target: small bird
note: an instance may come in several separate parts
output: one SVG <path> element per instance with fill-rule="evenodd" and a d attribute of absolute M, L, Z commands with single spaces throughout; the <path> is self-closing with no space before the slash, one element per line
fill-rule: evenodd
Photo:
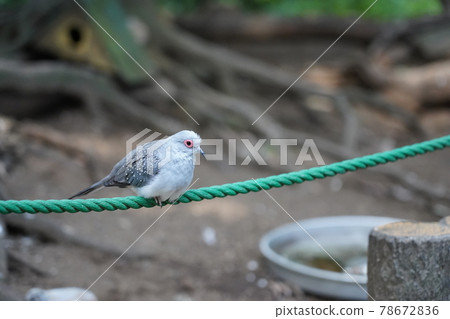
<path fill-rule="evenodd" d="M 154 198 L 156 202 L 160 207 L 165 200 L 172 202 L 178 199 L 188 188 L 193 178 L 195 154 L 199 153 L 204 156 L 204 153 L 200 147 L 201 139 L 199 135 L 192 131 L 184 130 L 166 138 L 149 142 L 139 146 L 128 154 L 116 164 L 108 175 L 99 181 L 69 198 L 72 199 L 89 193 L 99 188 L 112 186 L 125 187 L 131 186 L 138 195 L 147 198 Z"/>

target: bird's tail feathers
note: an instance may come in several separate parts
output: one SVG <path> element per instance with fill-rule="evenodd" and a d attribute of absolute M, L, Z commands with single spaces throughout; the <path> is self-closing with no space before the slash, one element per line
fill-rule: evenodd
<path fill-rule="evenodd" d="M 69 199 L 73 199 L 80 196 L 86 195 L 94 191 L 102 188 L 105 187 L 104 184 L 104 179 L 102 179 L 89 187 L 81 191 L 70 197 L 69 198 Z"/>

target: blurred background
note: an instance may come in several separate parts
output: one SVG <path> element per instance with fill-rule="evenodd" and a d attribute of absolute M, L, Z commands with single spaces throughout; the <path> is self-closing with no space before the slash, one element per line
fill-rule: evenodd
<path fill-rule="evenodd" d="M 450 133 L 450 0 L 379 0 L 256 123 L 252 124 L 374 1 L 368 0 L 273 0 L 106 1 L 0 0 L 0 199 L 64 199 L 107 174 L 115 163 L 126 154 L 125 141 L 146 128 L 169 135 L 188 128 L 207 138 L 247 138 L 254 143 L 261 138 L 313 139 L 327 164 L 420 141 Z M 123 258 L 118 261 L 91 289 L 100 300 L 305 300 L 318 299 L 272 275 L 259 252 L 258 241 L 267 230 L 293 221 L 262 191 L 258 193 L 176 206 L 160 219 Z M 163 211 L 158 208 L 146 209 L 83 214 L 13 215 L 0 217 L 0 299 L 23 299 L 28 288 L 88 287 Z M 450 152 L 446 150 L 377 168 L 270 191 L 295 219 L 345 215 L 378 215 L 432 222 L 450 214 Z M 280 165 L 279 148 L 264 144 L 260 151 L 268 165 L 229 166 L 227 161 L 203 161 L 196 167 L 197 187 L 250 179 L 314 166 L 314 162 L 294 166 L 300 148 L 290 148 L 287 165 Z M 103 189 L 92 197 L 132 196 L 128 189 Z M 249 155 L 247 148 L 237 143 L 238 165 Z M 215 150 L 205 147 L 206 154 Z"/>

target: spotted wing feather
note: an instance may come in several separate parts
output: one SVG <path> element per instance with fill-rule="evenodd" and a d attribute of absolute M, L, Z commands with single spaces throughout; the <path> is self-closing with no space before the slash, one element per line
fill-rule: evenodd
<path fill-rule="evenodd" d="M 95 183 L 89 187 L 70 197 L 70 199 L 85 195 L 93 191 L 102 187 L 118 186 L 123 188 L 129 186 L 140 187 L 149 183 L 159 171 L 158 166 L 160 162 L 160 158 L 162 153 L 161 149 L 165 148 L 164 144 L 165 140 L 157 140 L 145 144 L 136 148 L 115 165 L 109 174 L 101 180 Z"/>
<path fill-rule="evenodd" d="M 146 184 L 148 184 L 155 175 L 158 174 L 158 164 L 160 160 L 157 149 L 156 152 L 152 147 L 159 141 L 154 141 L 138 147 L 131 152 L 115 165 L 111 172 L 105 180 L 103 184 L 105 186 L 115 186 L 124 187 L 128 186 L 141 187 Z"/>

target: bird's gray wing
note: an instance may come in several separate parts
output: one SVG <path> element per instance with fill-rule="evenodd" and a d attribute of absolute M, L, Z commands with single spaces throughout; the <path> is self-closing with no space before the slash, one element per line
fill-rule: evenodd
<path fill-rule="evenodd" d="M 115 165 L 111 172 L 105 180 L 103 184 L 106 186 L 115 186 L 124 187 L 128 186 L 141 187 L 150 182 L 158 172 L 158 165 L 160 161 L 160 151 L 158 148 L 162 140 L 157 140 L 145 144 L 136 148 Z"/>

